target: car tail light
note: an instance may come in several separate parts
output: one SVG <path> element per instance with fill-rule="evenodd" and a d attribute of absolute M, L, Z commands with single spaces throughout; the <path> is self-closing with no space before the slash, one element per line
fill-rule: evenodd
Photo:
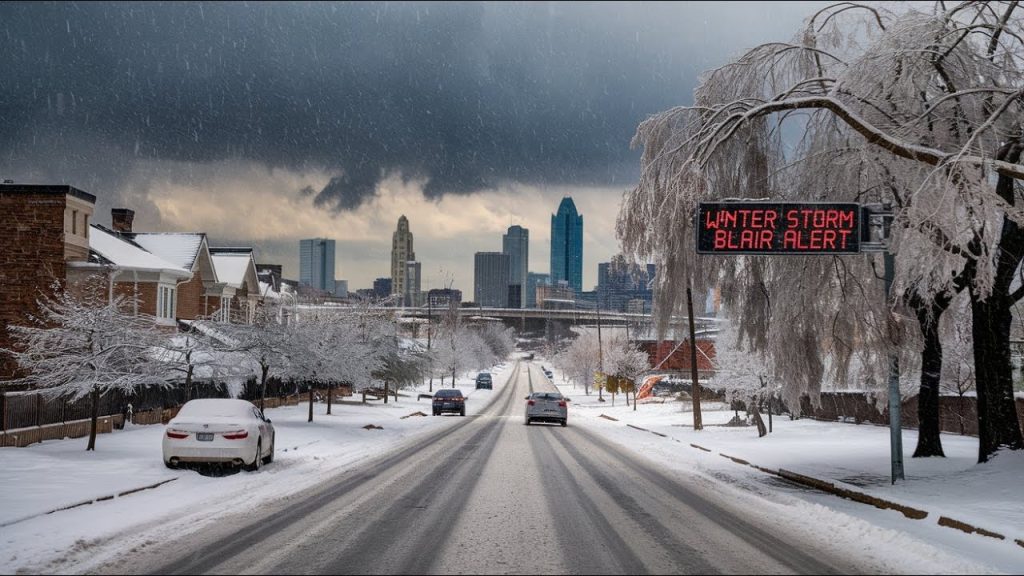
<path fill-rule="evenodd" d="M 184 439 L 189 437 L 190 433 L 188 432 L 169 429 L 165 432 L 167 437 L 173 439 Z"/>
<path fill-rule="evenodd" d="M 453 399 L 459 402 L 464 401 L 464 398 L 462 397 L 457 397 Z"/>
<path fill-rule="evenodd" d="M 535 401 L 533 400 L 529 400 L 527 403 L 528 406 L 533 406 L 535 405 Z"/>
<path fill-rule="evenodd" d="M 248 437 L 248 431 L 244 430 L 239 430 L 231 432 L 225 433 L 223 435 L 225 439 L 233 440 L 236 439 L 244 439 Z"/>
<path fill-rule="evenodd" d="M 565 401 L 559 401 L 558 406 L 561 407 L 566 407 L 567 405 Z"/>

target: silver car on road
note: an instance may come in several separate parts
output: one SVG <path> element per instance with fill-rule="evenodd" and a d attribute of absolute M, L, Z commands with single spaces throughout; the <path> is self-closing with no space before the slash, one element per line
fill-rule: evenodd
<path fill-rule="evenodd" d="M 535 392 L 526 397 L 527 403 L 525 413 L 525 422 L 527 426 L 534 422 L 553 422 L 560 423 L 563 427 L 567 425 L 567 403 L 571 400 L 558 392 Z"/>

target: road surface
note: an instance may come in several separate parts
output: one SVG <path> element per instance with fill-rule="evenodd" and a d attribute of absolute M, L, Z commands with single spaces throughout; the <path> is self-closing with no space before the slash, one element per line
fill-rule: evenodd
<path fill-rule="evenodd" d="M 778 536 L 778 527 L 755 513 L 748 518 L 719 504 L 706 486 L 661 468 L 574 426 L 570 402 L 569 425 L 524 425 L 524 398 L 531 389 L 552 389 L 536 365 L 521 362 L 482 413 L 463 418 L 436 438 L 423 440 L 259 512 L 217 522 L 216 526 L 146 550 L 102 569 L 110 572 L 196 574 L 204 573 L 323 574 L 522 573 L 549 574 L 830 573 L 859 571 L 856 567 Z"/>

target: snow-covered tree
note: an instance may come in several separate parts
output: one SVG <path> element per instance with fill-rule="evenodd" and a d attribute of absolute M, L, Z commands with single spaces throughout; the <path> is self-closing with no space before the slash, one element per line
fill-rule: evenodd
<path fill-rule="evenodd" d="M 286 377 L 292 368 L 291 363 L 292 359 L 298 352 L 294 335 L 298 329 L 297 324 L 290 319 L 287 324 L 282 321 L 285 315 L 281 309 L 281 304 L 272 300 L 266 300 L 254 311 L 251 324 L 225 324 L 223 329 L 228 339 L 230 352 L 241 355 L 246 361 L 235 367 L 235 374 L 244 374 L 258 379 L 260 388 L 259 401 L 260 410 L 264 409 L 267 382 L 270 377 Z"/>
<path fill-rule="evenodd" d="M 764 350 L 754 350 L 739 338 L 739 329 L 736 322 L 731 320 L 721 323 L 715 342 L 715 353 L 714 366 L 715 370 L 714 385 L 716 389 L 724 391 L 729 402 L 740 401 L 747 405 L 756 404 L 773 397 L 777 390 L 777 386 L 774 380 L 769 359 Z"/>
<path fill-rule="evenodd" d="M 937 400 L 940 353 L 930 332 L 956 292 L 966 290 L 971 298 L 982 462 L 999 447 L 1024 448 L 1014 408 L 1008 350 L 1011 307 L 1024 293 L 1010 288 L 1024 254 L 1024 214 L 1016 204 L 1024 169 L 1020 161 L 1024 140 L 1020 120 L 1024 91 L 1024 22 L 1017 2 L 937 3 L 931 12 L 904 3 L 891 9 L 844 2 L 816 12 L 793 41 L 762 44 L 728 65 L 707 73 L 696 91 L 694 106 L 677 107 L 643 122 L 634 141 L 644 147 L 640 185 L 626 196 L 617 228 L 625 250 L 637 259 L 654 259 L 658 265 L 657 309 L 662 322 L 683 310 L 679 286 L 721 284 L 724 302 L 736 312 L 742 339 L 769 354 L 788 401 L 807 393 L 815 400 L 824 379 L 841 384 L 854 375 L 869 384 L 885 382 L 889 352 L 902 354 L 901 365 L 908 364 L 907 349 L 919 352 L 921 391 L 920 455 L 939 454 Z M 882 307 L 881 283 L 874 281 L 876 262 L 867 257 L 702 257 L 694 254 L 693 215 L 698 201 L 750 197 L 786 201 L 819 200 L 890 203 L 896 209 L 892 245 L 896 252 L 896 280 L 890 305 Z M 798 133 L 796 145 L 784 133 Z M 906 345 L 917 338 L 924 346 Z"/>
<path fill-rule="evenodd" d="M 115 390 L 130 394 L 145 386 L 168 386 L 171 380 L 154 353 L 159 343 L 153 316 L 132 314 L 136 306 L 132 297 L 109 296 L 102 291 L 83 286 L 81 290 L 72 291 L 56 288 L 54 295 L 41 298 L 38 303 L 39 312 L 30 317 L 27 325 L 13 325 L 9 327 L 14 343 L 13 349 L 7 351 L 27 375 L 14 382 L 38 387 L 46 396 L 66 398 L 73 401 L 88 397 L 91 403 L 91 426 L 87 452 L 95 449 L 99 404 L 101 395 Z"/>
<path fill-rule="evenodd" d="M 586 395 L 590 395 L 593 382 L 596 373 L 602 371 L 601 358 L 599 351 L 599 339 L 596 331 L 584 330 L 552 359 L 552 363 L 564 374 L 576 383 L 583 386 Z"/>
<path fill-rule="evenodd" d="M 186 401 L 192 398 L 195 381 L 217 382 L 219 377 L 227 377 L 232 373 L 230 359 L 225 356 L 225 347 L 200 328 L 200 322 L 196 322 L 188 329 L 179 334 L 172 334 L 156 347 L 156 359 L 163 363 L 164 367 L 176 374 L 184 388 Z"/>

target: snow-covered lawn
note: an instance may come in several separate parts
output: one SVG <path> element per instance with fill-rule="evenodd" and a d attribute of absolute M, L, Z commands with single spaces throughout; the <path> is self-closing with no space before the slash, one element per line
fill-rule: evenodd
<path fill-rule="evenodd" d="M 432 417 L 430 400 L 416 400 L 423 388 L 406 390 L 398 402 L 364 404 L 336 403 L 328 417 L 325 402 L 314 405 L 314 423 L 307 423 L 308 404 L 266 410 L 276 430 L 276 460 L 256 473 L 241 472 L 225 476 L 205 476 L 193 470 L 167 470 L 161 458 L 161 441 L 165 426 L 127 426 L 124 430 L 98 436 L 96 452 L 85 452 L 86 438 L 50 441 L 24 448 L 0 448 L 0 573 L 87 571 L 113 554 L 145 543 L 146 529 L 160 524 L 173 525 L 176 534 L 198 529 L 222 512 L 252 508 L 263 502 L 301 491 L 364 460 L 388 452 L 414 436 L 436 433 L 463 419 L 454 415 Z M 456 385 L 467 395 L 467 416 L 478 412 L 502 389 L 511 373 L 514 361 L 493 368 L 494 390 L 474 390 L 474 373 L 459 379 Z M 49 511 L 173 479 L 160 487 L 49 514 Z M 70 550 L 74 552 L 71 564 L 51 564 L 52 560 L 65 555 Z M 125 535 L 124 530 L 137 526 L 139 536 Z M 103 545 L 118 533 L 115 546 Z M 370 423 L 383 429 L 363 429 Z M 422 411 L 427 417 L 407 415 Z"/>
<path fill-rule="evenodd" d="M 556 369 L 553 382 L 571 399 L 570 424 L 584 427 L 671 468 L 694 472 L 729 486 L 736 486 L 770 499 L 789 503 L 798 499 L 841 512 L 833 518 L 844 523 L 851 515 L 878 526 L 908 533 L 919 546 L 938 545 L 977 566 L 1019 574 L 1024 567 L 1024 550 L 1014 539 L 1024 539 L 1024 505 L 1020 497 L 1020 484 L 1024 474 L 1024 453 L 1001 453 L 989 464 L 977 465 L 977 438 L 943 434 L 942 441 L 947 458 L 911 459 L 917 436 L 916 430 L 903 431 L 906 480 L 894 486 L 890 483 L 889 431 L 883 427 L 773 417 L 773 433 L 759 439 L 755 427 L 725 427 L 735 413 L 720 403 L 704 403 L 702 413 L 705 430 L 694 432 L 690 402 L 671 401 L 627 406 L 623 394 L 599 403 L 596 392 L 587 397 L 583 389 L 566 383 Z M 768 469 L 781 468 L 929 512 L 924 520 L 908 519 L 898 512 L 879 509 L 820 492 L 789 486 L 782 480 L 720 456 L 726 454 Z M 941 515 L 1007 536 L 1002 541 L 975 534 L 967 534 L 937 525 Z M 666 437 L 631 428 L 627 424 L 658 432 Z M 708 449 L 708 453 L 690 446 L 691 442 Z M 599 416 L 612 416 L 617 422 Z"/>

